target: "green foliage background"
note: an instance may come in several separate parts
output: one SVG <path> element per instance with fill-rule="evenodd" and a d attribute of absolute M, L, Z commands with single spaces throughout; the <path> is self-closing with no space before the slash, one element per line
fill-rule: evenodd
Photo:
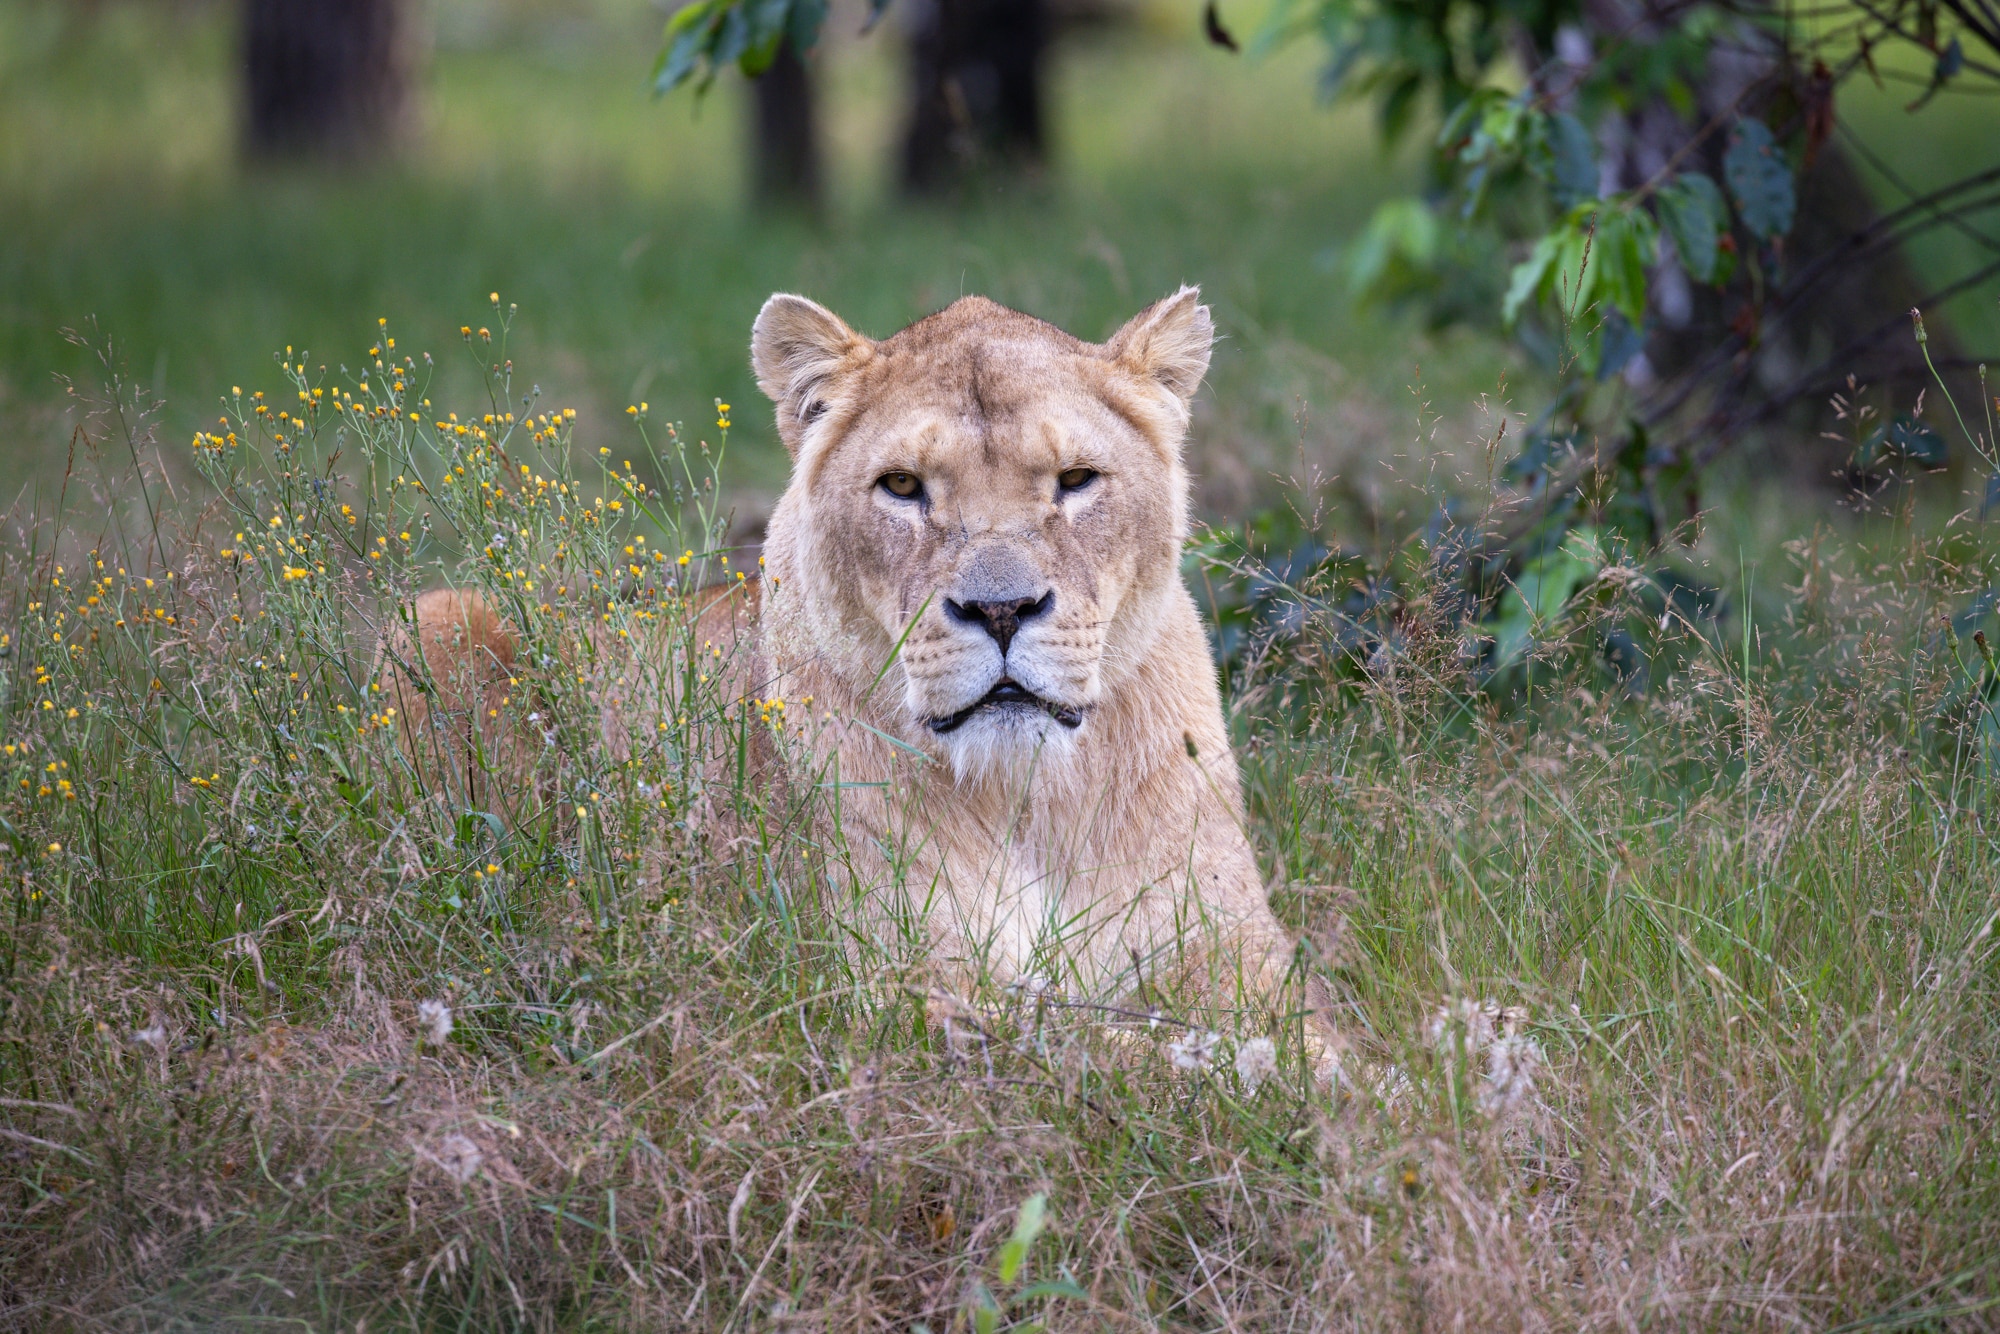
<path fill-rule="evenodd" d="M 166 396 L 170 439 L 210 419 L 213 386 L 288 341 L 331 349 L 391 312 L 416 336 L 447 337 L 469 303 L 500 287 L 528 313 L 519 344 L 555 391 L 604 420 L 638 397 L 663 405 L 753 401 L 743 353 L 750 316 L 771 289 L 803 290 L 882 334 L 966 291 L 983 291 L 1091 337 L 1106 333 L 1141 303 L 1185 280 L 1203 282 L 1224 333 L 1192 446 L 1210 513 L 1244 512 L 1273 497 L 1268 475 L 1310 462 L 1360 483 L 1351 459 L 1407 449 L 1413 385 L 1450 417 L 1440 447 L 1454 450 L 1474 434 L 1465 405 L 1506 373 L 1526 403 L 1520 355 L 1497 335 L 1427 333 L 1411 318 L 1352 306 L 1344 261 L 1375 206 L 1420 182 L 1418 150 L 1384 156 L 1366 108 L 1326 109 L 1313 92 L 1318 54 L 1302 44 L 1253 61 L 1207 46 L 1192 8 L 1142 5 L 1138 25 L 1076 38 L 1060 48 L 1052 82 L 1056 148 L 1050 176 L 959 212 L 900 207 L 888 169 L 900 107 L 894 24 L 858 40 L 850 23 L 829 23 L 823 51 L 834 216 L 818 231 L 748 213 L 741 78 L 722 77 L 705 99 L 651 100 L 643 67 L 660 34 L 655 10 L 626 0 L 438 5 L 420 117 L 395 164 L 347 176 L 236 172 L 228 7 L 109 4 L 87 26 L 36 0 L 0 3 L 0 269 L 0 403 L 7 411 L 0 488 L 55 476 L 69 438 L 64 396 L 51 377 L 83 368 L 59 331 L 96 317 L 139 379 Z M 1991 152 L 1983 102 L 1942 98 L 1906 129 L 1897 90 L 1847 106 L 1919 185 Z M 782 479 L 781 458 L 759 415 L 746 413 L 742 485 L 753 505 Z M 1971 342 L 2000 336 L 2000 306 L 1971 296 L 1951 308 Z M 1930 238 L 1936 263 L 1963 263 L 1973 243 L 1948 231 Z M 1248 33 L 1257 14 L 1228 10 L 1229 22 Z"/>

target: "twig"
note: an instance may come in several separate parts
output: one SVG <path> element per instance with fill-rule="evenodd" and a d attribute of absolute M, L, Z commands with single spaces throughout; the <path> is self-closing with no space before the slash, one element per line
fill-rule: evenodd
<path fill-rule="evenodd" d="M 66 1154 L 91 1167 L 96 1167 L 95 1160 L 83 1152 L 68 1146 L 25 1133 L 5 1126 L 0 1126 L 0 1135 L 25 1143 Z"/>
<path fill-rule="evenodd" d="M 793 1198 L 785 1223 L 753 1273 L 724 1327 L 725 1332 L 734 1326 L 747 1307 L 756 1287 L 778 1250 L 790 1240 L 802 1215 L 806 1199 L 822 1174 L 823 1169 L 815 1169 Z"/>
<path fill-rule="evenodd" d="M 1749 411 L 1726 415 L 1711 412 L 1703 427 L 1712 437 L 1694 458 L 1696 466 L 1703 466 L 1719 455 L 1737 431 L 1766 420 L 1826 382 L 1825 367 L 1843 365 L 1888 337 L 1908 318 L 1901 312 L 1857 338 L 1820 362 L 1819 367 L 1796 378 L 1780 392 L 1770 395 Z M 1978 270 L 1919 299 L 1919 307 L 1933 307 L 2000 274 L 2000 260 L 1995 260 Z M 1747 377 L 1747 369 L 1731 379 L 1738 385 Z"/>

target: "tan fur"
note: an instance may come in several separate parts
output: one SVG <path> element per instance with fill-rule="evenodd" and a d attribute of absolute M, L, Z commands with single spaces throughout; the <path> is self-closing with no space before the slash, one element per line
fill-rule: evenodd
<path fill-rule="evenodd" d="M 495 791 L 490 774 L 522 772 L 521 739 L 510 729 L 496 726 L 515 658 L 516 642 L 498 615 L 476 592 L 446 588 L 421 593 L 409 609 L 409 621 L 392 626 L 384 645 L 385 664 L 377 682 L 388 707 L 394 709 L 403 751 L 425 784 L 439 786 L 477 806 L 506 795 L 504 783 Z"/>
<path fill-rule="evenodd" d="M 1214 327 L 1194 288 L 1185 288 L 1143 312 L 1098 346 L 981 298 L 968 298 L 880 343 L 802 297 L 774 295 L 756 320 L 751 357 L 795 466 L 770 522 L 756 662 L 743 669 L 759 695 L 787 700 L 789 777 L 832 793 L 827 842 L 855 901 L 843 924 L 889 948 L 908 941 L 954 985 L 1039 978 L 1072 995 L 1128 1004 L 1162 981 L 1191 984 L 1217 1004 L 1293 1008 L 1294 944 L 1272 915 L 1249 838 L 1207 641 L 1178 565 L 1188 526 L 1188 480 L 1180 457 L 1191 401 L 1206 370 Z M 429 701 L 395 685 L 414 746 L 441 729 L 491 753 L 512 743 L 481 731 L 513 656 L 512 640 L 478 599 L 441 591 L 416 602 L 417 645 L 453 684 Z M 1013 598 L 1026 609 L 1007 646 L 963 610 Z M 1045 703 L 969 709 L 1005 674 Z M 1307 1036 L 1317 1068 L 1330 1074 L 1334 1033 L 1315 1002 Z M 895 497 L 878 484 L 890 472 L 922 479 L 922 500 Z M 1057 476 L 1077 467 L 1095 472 L 1087 486 L 1063 492 Z M 719 610 L 741 626 L 740 603 Z"/>
<path fill-rule="evenodd" d="M 520 725 L 525 703 L 512 673 L 518 649 L 516 634 L 476 590 L 440 588 L 420 594 L 384 636 L 377 682 L 381 697 L 393 711 L 403 750 L 421 783 L 477 807 L 517 816 L 536 795 L 528 785 L 541 735 Z M 602 740 L 611 759 L 625 760 L 634 736 L 650 736 L 663 708 L 659 664 L 664 646 L 615 640 L 595 644 L 604 669 L 594 683 Z M 757 686 L 758 665 L 752 646 L 761 589 L 754 583 L 716 586 L 695 594 L 693 638 L 718 647 L 716 699 L 735 702 Z M 775 755 L 765 735 L 752 730 L 751 771 L 776 774 Z"/>
<path fill-rule="evenodd" d="M 871 927 L 886 933 L 899 909 L 918 918 L 938 959 L 1001 979 L 1038 975 L 1073 993 L 1127 999 L 1166 974 L 1214 987 L 1215 1000 L 1275 1001 L 1294 961 L 1293 943 L 1272 916 L 1250 843 L 1208 645 L 1178 564 L 1187 530 L 1188 483 L 1180 455 L 1191 399 L 1206 369 L 1214 331 L 1196 290 L 1188 287 L 1143 312 L 1103 346 L 975 296 L 877 343 L 800 296 L 769 300 L 753 332 L 753 363 L 794 459 L 793 476 L 769 523 L 761 649 L 785 699 L 811 698 L 821 732 L 791 760 L 841 783 L 840 838 Z M 1074 730 L 1034 709 L 986 710 L 945 736 L 930 725 L 981 696 L 1002 670 L 1034 693 L 1082 715 Z M 950 606 L 994 592 L 1053 601 L 1021 626 L 1007 650 Z M 924 501 L 900 500 L 877 483 L 892 471 L 922 478 Z M 1078 492 L 1059 495 L 1057 475 L 1082 466 L 1098 476 Z"/>

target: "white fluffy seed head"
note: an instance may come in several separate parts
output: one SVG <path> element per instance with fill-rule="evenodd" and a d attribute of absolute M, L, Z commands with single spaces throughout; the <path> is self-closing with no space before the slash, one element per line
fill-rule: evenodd
<path fill-rule="evenodd" d="M 1529 1017 L 1526 1010 L 1517 1006 L 1504 1007 L 1489 999 L 1452 998 L 1440 1005 L 1425 1024 L 1423 1037 L 1443 1055 L 1470 1063 L 1483 1056 L 1484 1070 L 1476 1104 L 1483 1113 L 1494 1116 L 1510 1115 L 1531 1103 L 1535 1096 L 1536 1078 L 1545 1061 L 1539 1044 L 1524 1033 Z"/>
<path fill-rule="evenodd" d="M 475 1142 L 463 1134 L 451 1133 L 442 1137 L 432 1157 L 444 1171 L 460 1184 L 469 1183 L 478 1173 L 483 1163 L 483 1153 Z"/>
<path fill-rule="evenodd" d="M 417 1004 L 417 1015 L 422 1034 L 432 1044 L 442 1046 L 447 1042 L 453 1028 L 452 1011 L 447 1003 L 434 999 L 424 999 Z"/>
<path fill-rule="evenodd" d="M 1478 1098 L 1479 1109 L 1489 1115 L 1500 1116 L 1512 1114 L 1530 1103 L 1535 1095 L 1536 1074 L 1544 1062 L 1541 1047 L 1531 1038 L 1516 1034 L 1503 1034 L 1486 1049 L 1487 1067 Z"/>
<path fill-rule="evenodd" d="M 1260 1084 L 1277 1073 L 1277 1056 L 1275 1043 L 1269 1037 L 1258 1037 L 1239 1044 L 1234 1063 L 1236 1072 L 1247 1092 L 1255 1092 Z"/>
<path fill-rule="evenodd" d="M 1459 1054 L 1470 1057 L 1484 1050 L 1498 1038 L 1518 1035 L 1525 1027 L 1529 1016 L 1523 1007 L 1499 1005 L 1491 999 L 1449 998 L 1437 1008 L 1425 1024 L 1423 1035 L 1427 1043 L 1450 1055 L 1456 1047 Z"/>
<path fill-rule="evenodd" d="M 1190 1071 L 1203 1071 L 1211 1066 L 1214 1054 L 1220 1039 L 1219 1034 L 1211 1031 L 1190 1030 L 1168 1045 L 1168 1053 L 1175 1069 Z"/>

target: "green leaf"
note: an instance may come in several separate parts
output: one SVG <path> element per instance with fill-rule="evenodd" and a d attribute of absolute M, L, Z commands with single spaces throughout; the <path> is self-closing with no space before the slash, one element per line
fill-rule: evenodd
<path fill-rule="evenodd" d="M 748 44 L 736 63 L 747 77 L 755 78 L 763 74 L 775 60 L 780 45 L 785 39 L 792 0 L 743 0 L 741 8 L 745 15 L 748 33 Z"/>
<path fill-rule="evenodd" d="M 1543 120 L 1530 111 L 1522 97 L 1495 97 L 1483 101 L 1477 130 L 1473 142 L 1473 151 L 1483 158 L 1490 160 L 1519 154 L 1529 139 L 1539 131 Z"/>
<path fill-rule="evenodd" d="M 1890 422 L 1878 428 L 1869 436 L 1865 447 L 1870 455 L 1868 463 L 1884 458 L 1901 458 L 1926 469 L 1939 469 L 1948 465 L 1948 444 L 1941 434 L 1927 423 L 1908 414 L 1900 414 Z"/>
<path fill-rule="evenodd" d="M 1642 330 L 1635 326 L 1619 311 L 1614 310 L 1606 314 L 1596 332 L 1597 352 L 1594 373 L 1599 381 L 1607 380 L 1625 368 L 1644 348 L 1645 337 Z"/>
<path fill-rule="evenodd" d="M 1719 289 L 1727 288 L 1736 273 L 1738 258 L 1738 254 L 1733 237 L 1726 230 L 1719 241 L 1713 280 L 1713 286 Z"/>
<path fill-rule="evenodd" d="M 1959 38 L 1954 36 L 1945 49 L 1939 53 L 1931 81 L 1923 94 L 1905 108 L 1906 112 L 1912 112 L 1922 109 L 1953 78 L 1964 68 L 1963 48 Z"/>
<path fill-rule="evenodd" d="M 1590 290 L 1603 292 L 1604 299 L 1636 328 L 1642 324 L 1646 302 L 1648 271 L 1657 253 L 1657 237 L 1651 217 L 1642 211 L 1607 207 L 1600 216 L 1590 264 L 1598 271 Z"/>
<path fill-rule="evenodd" d="M 1598 195 L 1599 171 L 1594 142 L 1590 133 L 1577 117 L 1565 111 L 1546 118 L 1546 160 L 1543 170 L 1557 206 L 1566 209 Z"/>
<path fill-rule="evenodd" d="M 1392 84 L 1380 103 L 1379 118 L 1383 138 L 1389 145 L 1399 142 L 1408 129 L 1421 105 L 1420 99 L 1425 87 L 1424 81 L 1420 75 L 1413 72 L 1403 76 Z"/>
<path fill-rule="evenodd" d="M 1436 139 L 1436 147 L 1452 152 L 1469 141 L 1473 128 L 1490 104 L 1499 100 L 1504 96 L 1498 89 L 1479 89 L 1462 101 L 1446 118 Z"/>
<path fill-rule="evenodd" d="M 1571 530 L 1560 545 L 1530 560 L 1502 599 L 1495 631 L 1493 669 L 1498 672 L 1518 660 L 1539 636 L 1550 634 L 1578 589 L 1593 579 L 1605 563 L 1601 542 L 1595 529 L 1581 527 Z"/>
<path fill-rule="evenodd" d="M 1767 241 L 1785 235 L 1792 227 L 1797 203 L 1791 167 L 1778 148 L 1768 127 L 1754 118 L 1744 118 L 1737 126 L 1724 159 L 1724 177 L 1743 222 L 1756 237 Z"/>
<path fill-rule="evenodd" d="M 673 14 L 665 26 L 662 48 L 653 68 L 653 85 L 656 96 L 671 92 L 691 77 L 704 57 L 712 55 L 717 21 L 728 0 L 695 0 Z"/>
<path fill-rule="evenodd" d="M 1530 110 L 1522 96 L 1505 97 L 1496 90 L 1485 90 L 1471 97 L 1453 114 L 1447 128 L 1456 132 L 1452 138 L 1439 140 L 1445 152 L 1465 168 L 1462 215 L 1469 220 L 1480 212 L 1492 177 L 1526 155 L 1531 168 L 1546 180 L 1550 170 L 1546 115 Z"/>
<path fill-rule="evenodd" d="M 1727 221 L 1726 207 L 1719 186 L 1705 173 L 1691 172 L 1682 174 L 1659 190 L 1656 196 L 1656 205 L 1660 223 L 1673 240 L 1683 268 L 1691 278 L 1703 283 L 1715 282 L 1718 242 Z"/>
<path fill-rule="evenodd" d="M 1589 309 L 1601 265 L 1597 252 L 1596 227 L 1596 209 L 1579 207 L 1566 218 L 1561 234 L 1561 244 L 1552 270 L 1545 281 L 1545 292 L 1560 304 L 1564 320 L 1572 319 Z"/>
<path fill-rule="evenodd" d="M 1964 68 L 1964 56 L 1960 38 L 1954 36 L 1944 51 L 1939 55 L 1933 78 L 1940 84 L 1956 76 Z"/>
<path fill-rule="evenodd" d="M 668 19 L 665 28 L 665 38 L 672 39 L 678 34 L 697 27 L 711 26 L 715 15 L 729 0 L 695 0 L 675 11 Z"/>
<path fill-rule="evenodd" d="M 714 46 L 709 55 L 709 79 L 721 67 L 738 62 L 750 49 L 753 35 L 752 22 L 747 5 L 737 0 L 725 0 Z"/>
<path fill-rule="evenodd" d="M 1429 270 L 1435 261 L 1440 247 L 1440 226 L 1436 215 L 1419 199 L 1404 198 L 1388 200 L 1379 207 L 1348 254 L 1345 265 L 1350 286 L 1360 296 L 1382 295 L 1377 289 L 1399 268 L 1420 272 Z"/>
<path fill-rule="evenodd" d="M 1516 322 L 1521 307 L 1536 296 L 1546 283 L 1551 268 L 1563 248 L 1564 234 L 1560 229 L 1542 236 L 1528 258 L 1513 268 L 1503 306 L 1503 321 L 1509 328 Z"/>
<path fill-rule="evenodd" d="M 1008 1241 L 1002 1245 L 999 1253 L 998 1274 L 1002 1283 L 1012 1283 L 1019 1272 L 1034 1242 L 1046 1227 L 1046 1193 L 1037 1192 L 1022 1203 L 1014 1230 Z"/>
<path fill-rule="evenodd" d="M 792 0 L 787 21 L 787 35 L 795 52 L 803 56 L 815 48 L 828 11 L 828 0 Z"/>
<path fill-rule="evenodd" d="M 1012 1300 L 1015 1304 L 1048 1298 L 1061 1297 L 1088 1300 L 1089 1294 L 1076 1283 L 1066 1279 L 1056 1279 L 1037 1283 L 1024 1288 L 1014 1295 Z"/>

